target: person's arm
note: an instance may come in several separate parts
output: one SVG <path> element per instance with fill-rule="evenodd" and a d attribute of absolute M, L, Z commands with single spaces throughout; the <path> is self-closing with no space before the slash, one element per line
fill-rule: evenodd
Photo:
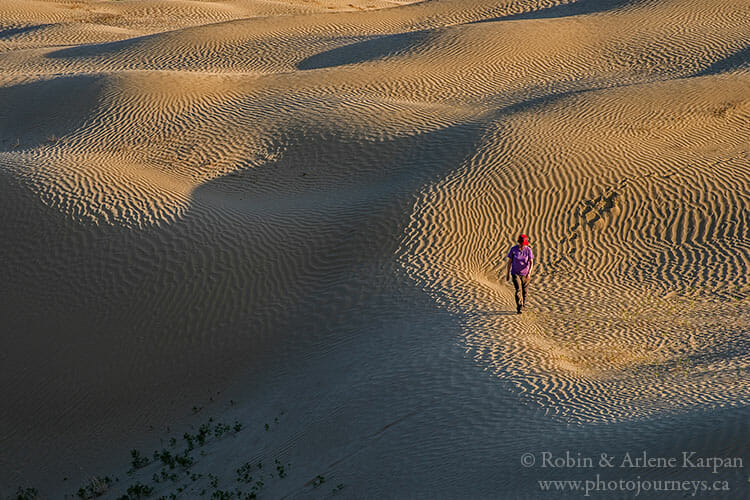
<path fill-rule="evenodd" d="M 532 250 L 529 247 L 530 256 L 529 267 L 529 271 L 527 276 L 529 280 L 532 276 L 532 272 L 535 258 Z"/>
<path fill-rule="evenodd" d="M 509 281 L 510 279 L 510 274 L 512 263 L 512 258 L 508 258 L 508 262 L 506 268 L 506 281 Z"/>

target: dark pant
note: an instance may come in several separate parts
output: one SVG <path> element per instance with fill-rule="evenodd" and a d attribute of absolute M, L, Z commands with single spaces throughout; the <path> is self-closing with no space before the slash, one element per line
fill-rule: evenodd
<path fill-rule="evenodd" d="M 515 290 L 515 298 L 517 309 L 518 310 L 522 309 L 520 308 L 525 305 L 528 286 L 530 281 L 528 276 L 516 275 L 512 275 L 512 279 Z"/>

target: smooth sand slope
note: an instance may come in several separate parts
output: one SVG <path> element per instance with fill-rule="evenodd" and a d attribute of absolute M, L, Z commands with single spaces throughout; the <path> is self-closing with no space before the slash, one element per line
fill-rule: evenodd
<path fill-rule="evenodd" d="M 45 498 L 63 498 L 95 476 L 118 476 L 105 495 L 117 498 L 135 479 L 149 484 L 158 467 L 126 476 L 131 448 L 152 450 L 210 418 L 244 424 L 244 431 L 211 442 L 191 471 L 204 475 L 195 480 L 153 482 L 155 498 L 184 485 L 183 499 L 212 494 L 208 473 L 222 477 L 219 488 L 237 487 L 235 470 L 248 460 L 289 463 L 285 478 L 266 476 L 263 493 L 267 498 L 554 498 L 563 493 L 541 493 L 536 482 L 548 471 L 520 466 L 521 454 L 546 450 L 594 455 L 640 451 L 663 457 L 687 451 L 749 459 L 750 352 L 750 27 L 746 0 L 577 0 L 436 0 L 421 2 L 373 0 L 55 1 L 8 0 L 0 3 L 0 496 L 36 486 Z M 513 313 L 512 287 L 499 278 L 508 248 L 521 230 L 529 235 L 538 258 L 529 311 L 520 317 Z M 730 481 L 732 490 L 716 498 L 746 498 L 748 468 L 705 477 Z M 703 479 L 703 470 L 638 470 L 643 479 Z M 593 472 L 578 469 L 552 479 L 588 478 Z M 636 476 L 614 470 L 612 478 Z"/>

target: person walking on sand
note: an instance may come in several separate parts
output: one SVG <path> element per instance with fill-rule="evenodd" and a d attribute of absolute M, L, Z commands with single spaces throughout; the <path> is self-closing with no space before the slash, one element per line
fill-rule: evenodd
<path fill-rule="evenodd" d="M 527 291 L 532 273 L 534 256 L 530 246 L 528 237 L 524 234 L 521 234 L 518 239 L 518 245 L 513 246 L 507 255 L 508 261 L 506 269 L 506 281 L 510 280 L 512 275 L 513 284 L 515 289 L 515 297 L 517 313 L 521 314 L 526 304 Z"/>

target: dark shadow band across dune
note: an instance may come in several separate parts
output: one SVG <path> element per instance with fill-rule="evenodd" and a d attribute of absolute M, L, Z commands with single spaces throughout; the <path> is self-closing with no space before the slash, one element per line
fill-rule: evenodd
<path fill-rule="evenodd" d="M 698 72 L 695 76 L 707 76 L 722 73 L 750 68 L 750 44 L 742 49 L 734 53 L 723 59 L 717 61 L 713 63 L 706 68 Z"/>
<path fill-rule="evenodd" d="M 488 22 L 518 20 L 545 19 L 559 18 L 590 14 L 601 13 L 637 5 L 645 2 L 647 0 L 580 0 L 572 2 L 565 3 L 526 12 L 499 17 L 484 19 L 475 21 L 471 24 Z"/>
<path fill-rule="evenodd" d="M 362 63 L 396 56 L 412 50 L 415 46 L 426 42 L 434 35 L 428 30 L 402 33 L 380 36 L 316 54 L 299 62 L 297 68 L 301 70 L 311 70 Z"/>
<path fill-rule="evenodd" d="M 53 24 L 39 24 L 37 25 L 25 26 L 9 28 L 4 29 L 0 31 L 0 40 L 4 39 L 8 39 L 13 37 L 19 35 L 30 33 L 41 30 L 50 26 L 53 26 Z"/>
<path fill-rule="evenodd" d="M 25 149 L 51 143 L 70 132 L 81 127 L 94 111 L 106 83 L 106 78 L 98 75 L 75 75 L 35 81 L 12 86 L 0 87 L 0 151 L 20 148 Z M 29 101 L 45 111 L 43 115 L 29 107 Z"/>

